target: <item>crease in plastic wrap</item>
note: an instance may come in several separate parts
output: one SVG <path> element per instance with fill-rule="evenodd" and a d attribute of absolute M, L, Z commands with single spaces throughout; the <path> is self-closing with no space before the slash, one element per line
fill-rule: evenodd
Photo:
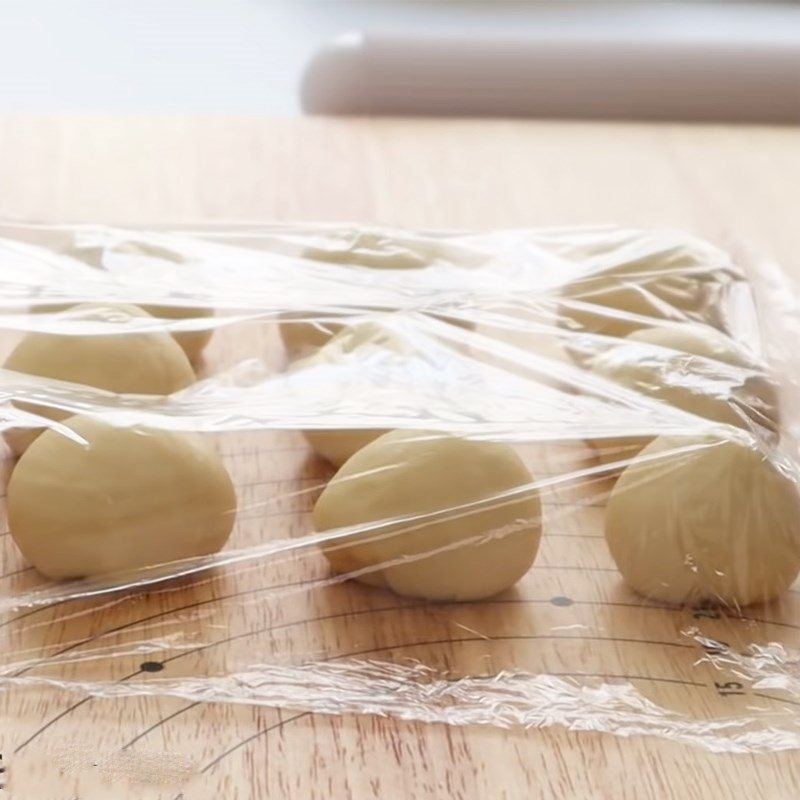
<path fill-rule="evenodd" d="M 145 232 L 96 226 L 49 226 L 8 222 L 0 225 L 1 423 L 5 443 L 0 576 L 0 688 L 4 693 L 51 690 L 98 698 L 175 697 L 189 701 L 260 705 L 324 714 L 367 714 L 457 725 L 544 727 L 663 737 L 723 752 L 756 752 L 800 748 L 800 504 L 797 442 L 800 310 L 792 282 L 778 266 L 736 244 L 730 252 L 678 231 L 592 227 L 488 232 L 413 232 L 352 225 L 225 225 Z"/>

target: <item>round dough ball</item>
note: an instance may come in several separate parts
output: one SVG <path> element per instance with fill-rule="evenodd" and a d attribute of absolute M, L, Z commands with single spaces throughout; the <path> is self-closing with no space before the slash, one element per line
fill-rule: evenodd
<path fill-rule="evenodd" d="M 734 339 L 715 328 L 698 323 L 680 323 L 643 328 L 633 332 L 626 337 L 626 341 L 666 348 L 682 353 L 718 361 L 732 366 L 752 368 L 757 364 L 752 355 L 743 349 Z"/>
<path fill-rule="evenodd" d="M 436 264 L 449 264 L 465 268 L 475 268 L 485 265 L 489 259 L 485 253 L 442 237 L 429 234 L 416 235 L 404 232 L 360 227 L 327 230 L 314 237 L 303 235 L 306 245 L 299 254 L 304 258 L 320 262 L 383 270 L 398 270 L 421 269 Z M 281 322 L 280 334 L 289 357 L 293 359 L 308 356 L 325 344 L 343 328 L 347 321 L 347 316 L 341 324 L 328 319 L 311 322 Z M 443 317 L 444 320 L 468 329 L 473 326 L 470 322 Z"/>
<path fill-rule="evenodd" d="M 196 364 L 200 362 L 203 352 L 213 336 L 213 329 L 205 330 L 168 332 L 184 352 L 191 363 Z M 156 318 L 167 320 L 198 319 L 209 319 L 215 316 L 214 310 L 208 308 L 142 305 L 139 309 Z M 57 313 L 66 311 L 77 306 L 66 304 L 47 304 L 30 310 L 34 313 Z M 131 309 L 131 305 L 117 305 L 116 308 Z"/>
<path fill-rule="evenodd" d="M 310 238 L 310 242 L 300 252 L 300 257 L 321 262 L 376 269 L 402 270 L 423 268 L 432 261 L 423 254 L 404 247 L 380 230 L 344 228 L 331 231 L 326 235 Z M 311 355 L 328 342 L 343 329 L 344 324 L 326 320 L 310 322 L 283 322 L 280 326 L 280 333 L 285 347 L 290 358 L 302 358 Z"/>
<path fill-rule="evenodd" d="M 592 371 L 602 377 L 691 414 L 716 422 L 747 429 L 758 426 L 769 432 L 777 430 L 780 415 L 776 388 L 764 373 L 756 371 L 748 356 L 730 338 L 708 326 L 686 324 L 647 329 L 630 335 L 623 344 L 609 349 L 596 357 L 592 364 Z M 592 440 L 601 463 L 624 462 L 634 457 L 654 436 L 625 437 L 621 436 Z M 741 376 L 731 375 L 731 367 L 742 368 Z M 725 365 L 717 373 L 713 360 Z"/>
<path fill-rule="evenodd" d="M 182 349 L 191 363 L 196 364 L 201 360 L 203 352 L 213 336 L 213 329 L 203 329 L 194 331 L 174 331 L 170 334 Z M 214 310 L 210 308 L 154 305 L 147 304 L 141 307 L 148 313 L 157 318 L 168 320 L 203 319 L 209 319 L 215 316 Z"/>
<path fill-rule="evenodd" d="M 72 245 L 63 251 L 67 255 L 93 267 L 104 269 L 105 253 L 121 254 L 177 263 L 189 263 L 179 252 L 147 242 L 123 241 L 107 245 L 94 243 Z M 205 307 L 193 307 L 144 304 L 140 307 L 154 317 L 169 320 L 200 319 L 209 319 L 215 316 L 214 309 Z M 176 331 L 171 334 L 185 352 L 191 363 L 199 363 L 205 348 L 213 336 L 212 328 L 194 331 Z M 59 311 L 66 306 L 39 306 L 36 311 Z"/>
<path fill-rule="evenodd" d="M 146 241 L 135 241 L 127 238 L 121 239 L 115 237 L 109 238 L 107 234 L 101 234 L 99 239 L 93 238 L 79 240 L 72 243 L 62 250 L 63 254 L 96 268 L 104 268 L 106 254 L 120 254 L 138 256 L 176 263 L 187 263 L 188 259 L 176 250 Z"/>
<path fill-rule="evenodd" d="M 22 339 L 6 361 L 5 368 L 19 372 L 93 387 L 120 394 L 168 395 L 195 383 L 195 374 L 185 354 L 172 337 L 161 331 L 112 334 L 71 335 L 31 332 Z M 84 304 L 62 313 L 71 320 L 95 320 L 125 326 L 133 318 L 147 317 L 147 313 L 135 306 Z M 16 429 L 7 433 L 6 438 L 13 451 L 19 456 L 41 432 L 41 427 L 30 429 Z M 72 413 L 28 403 L 19 403 L 19 407 L 54 420 L 64 419 Z"/>
<path fill-rule="evenodd" d="M 503 495 L 511 490 L 529 487 L 534 480 L 516 452 L 506 444 L 469 440 L 445 434 L 400 430 L 384 434 L 354 455 L 336 474 L 318 500 L 314 510 L 314 523 L 318 531 L 361 525 L 365 530 L 323 545 L 323 551 L 335 572 L 344 574 L 393 561 L 401 561 L 355 578 L 363 582 L 386 587 L 402 595 L 444 601 L 468 601 L 490 597 L 514 585 L 528 570 L 534 561 L 541 535 L 541 504 L 538 490 L 531 488 L 512 498 Z M 445 511 L 440 518 L 422 519 L 418 517 Z M 406 522 L 381 523 L 403 517 Z M 428 553 L 413 560 L 402 559 Z M 444 552 L 430 552 L 449 546 Z M 476 503 L 475 509 L 463 508 Z"/>
<path fill-rule="evenodd" d="M 329 365 L 333 366 L 357 359 L 368 361 L 374 353 L 379 359 L 390 351 L 398 353 L 409 353 L 410 346 L 387 328 L 378 323 L 369 322 L 343 329 L 315 353 L 295 363 L 292 372 Z M 387 431 L 380 429 L 348 428 L 344 429 L 309 429 L 303 431 L 303 435 L 318 454 L 339 468 L 356 452 Z"/>
<path fill-rule="evenodd" d="M 669 246 L 624 260 L 601 271 L 591 273 L 564 286 L 560 292 L 564 300 L 559 307 L 559 325 L 574 332 L 562 342 L 569 355 L 581 365 L 594 356 L 594 340 L 582 341 L 582 333 L 622 338 L 649 324 L 647 319 L 628 318 L 630 316 L 685 323 L 687 319 L 697 320 L 719 328 L 726 327 L 719 311 L 724 286 L 733 279 L 729 270 L 720 269 L 719 251 L 702 242 L 680 241 Z"/>
<path fill-rule="evenodd" d="M 139 427 L 116 427 L 88 416 L 73 416 L 63 424 L 75 434 L 73 438 L 54 428 L 44 432 L 30 447 L 15 468 L 8 486 L 9 532 L 27 560 L 42 574 L 53 579 L 67 579 L 124 571 L 212 553 L 222 548 L 231 533 L 236 513 L 236 495 L 229 476 L 218 456 L 195 436 Z"/>
<path fill-rule="evenodd" d="M 412 247 L 383 231 L 353 228 L 336 231 L 335 234 L 322 237 L 316 237 L 302 250 L 302 257 L 324 262 L 382 269 L 413 269 L 427 266 L 433 259 L 435 253 L 420 252 L 419 247 Z"/>
<path fill-rule="evenodd" d="M 280 323 L 280 334 L 290 360 L 304 359 L 314 355 L 317 351 L 328 343 L 336 336 L 349 328 L 354 327 L 352 318 L 347 317 L 341 322 L 334 322 L 329 320 L 309 322 L 290 322 L 284 321 Z M 440 315 L 431 315 L 435 318 L 470 331 L 474 326 L 473 322 Z M 376 312 L 381 314 L 386 312 Z"/>
<path fill-rule="evenodd" d="M 289 358 L 293 360 L 309 357 L 326 344 L 345 327 L 342 323 L 321 320 L 312 322 L 293 322 L 285 321 L 281 322 L 279 327 L 280 335 Z"/>
<path fill-rule="evenodd" d="M 303 238 L 305 245 L 300 254 L 305 258 L 326 262 L 381 269 L 412 269 L 424 267 L 438 262 L 467 267 L 476 267 L 488 262 L 488 256 L 483 252 L 456 240 L 450 236 L 443 236 L 432 233 L 417 234 L 407 231 L 358 226 L 324 230 L 316 235 L 305 234 Z"/>
<path fill-rule="evenodd" d="M 659 437 L 643 450 L 641 456 L 656 460 L 636 462 L 624 471 L 610 494 L 606 512 L 605 535 L 612 555 L 626 583 L 639 594 L 662 601 L 691 604 L 712 600 L 736 607 L 769 600 L 789 588 L 800 571 L 800 495 L 794 482 L 773 465 L 759 449 L 746 443 L 701 437 Z"/>

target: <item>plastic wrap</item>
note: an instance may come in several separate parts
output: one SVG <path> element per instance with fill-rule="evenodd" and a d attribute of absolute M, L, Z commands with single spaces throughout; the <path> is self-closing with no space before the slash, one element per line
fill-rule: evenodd
<path fill-rule="evenodd" d="M 0 572 L 0 688 L 7 692 L 53 689 L 85 698 L 167 697 L 329 714 L 374 714 L 427 722 L 573 729 L 659 736 L 729 753 L 800 748 L 800 501 L 797 458 L 798 308 L 790 281 L 774 264 L 738 249 L 735 254 L 678 232 L 599 227 L 465 233 L 416 232 L 349 226 L 232 225 L 146 232 L 91 226 L 0 225 L 1 425 L 6 444 Z M 171 343 L 179 388 L 147 393 L 150 346 L 159 336 L 158 359 Z"/>

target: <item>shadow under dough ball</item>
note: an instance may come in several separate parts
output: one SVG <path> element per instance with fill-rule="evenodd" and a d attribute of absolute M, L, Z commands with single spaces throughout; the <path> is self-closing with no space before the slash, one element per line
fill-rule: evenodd
<path fill-rule="evenodd" d="M 8 487 L 9 531 L 24 556 L 41 574 L 54 579 L 79 578 L 129 570 L 217 552 L 226 544 L 235 521 L 237 502 L 232 482 L 219 457 L 196 436 L 142 427 L 116 427 L 87 416 L 76 416 L 63 423 L 69 431 L 47 430 L 30 446 L 13 471 Z"/>
<path fill-rule="evenodd" d="M 309 429 L 302 432 L 304 436 L 315 452 L 335 467 L 339 468 L 357 452 L 386 431 L 370 429 L 313 430 Z"/>
<path fill-rule="evenodd" d="M 367 572 L 354 578 L 370 585 L 386 587 L 402 595 L 441 601 L 467 601 L 488 598 L 514 585 L 528 570 L 534 561 L 541 535 L 541 504 L 538 490 L 532 487 L 533 477 L 514 450 L 506 444 L 468 440 L 450 435 L 397 429 L 378 438 L 356 453 L 337 473 L 318 500 L 312 516 L 318 532 L 360 525 L 360 531 L 326 543 L 322 550 L 336 573 L 347 574 L 366 568 Z"/>
<path fill-rule="evenodd" d="M 641 451 L 642 459 L 625 469 L 611 492 L 606 509 L 605 536 L 615 562 L 626 583 L 640 595 L 672 603 L 691 604 L 708 601 L 737 607 L 770 600 L 788 589 L 800 572 L 800 495 L 794 481 L 775 466 L 757 447 L 746 442 L 699 437 L 659 437 Z"/>
<path fill-rule="evenodd" d="M 162 331 L 124 332 L 133 320 L 150 317 L 146 312 L 135 306 L 84 304 L 60 313 L 66 322 L 101 323 L 104 329 L 84 334 L 65 334 L 32 332 L 25 335 L 7 359 L 4 368 L 27 374 L 96 388 L 120 394 L 169 395 L 194 383 L 197 378 L 185 353 L 170 335 Z M 15 428 L 4 435 L 14 454 L 20 455 L 41 432 L 43 427 Z M 20 408 L 55 421 L 69 417 L 73 412 L 27 403 L 15 403 Z M 105 332 L 115 327 L 119 328 L 119 333 Z"/>

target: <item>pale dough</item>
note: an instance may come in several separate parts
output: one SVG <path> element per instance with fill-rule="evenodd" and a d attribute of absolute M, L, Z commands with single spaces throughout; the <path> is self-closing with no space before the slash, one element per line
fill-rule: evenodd
<path fill-rule="evenodd" d="M 13 471 L 8 487 L 9 532 L 27 560 L 43 575 L 56 579 L 76 578 L 133 569 L 216 552 L 225 544 L 234 525 L 237 497 L 228 474 L 219 458 L 198 437 L 190 435 L 140 427 L 115 427 L 84 415 L 64 421 L 73 438 L 54 428 L 45 432 L 30 446 Z"/>
<path fill-rule="evenodd" d="M 312 322 L 290 322 L 284 321 L 280 323 L 280 334 L 289 359 L 293 361 L 313 356 L 316 352 L 340 333 L 348 328 L 353 326 L 350 318 L 343 318 L 344 322 L 336 322 L 329 320 L 316 320 Z M 472 329 L 474 325 L 471 321 L 459 320 L 449 317 L 432 314 L 432 317 L 468 330 Z"/>
<path fill-rule="evenodd" d="M 5 368 L 19 372 L 93 387 L 120 394 L 168 395 L 195 383 L 196 377 L 187 356 L 170 335 L 162 331 L 153 332 L 65 334 L 30 332 L 22 339 L 6 361 Z M 148 317 L 147 313 L 135 306 L 84 304 L 61 313 L 73 320 L 97 321 L 124 326 L 135 318 Z M 7 432 L 6 438 L 13 451 L 20 455 L 43 428 L 20 429 Z M 27 403 L 18 406 L 53 420 L 63 419 L 72 413 Z"/>
<path fill-rule="evenodd" d="M 93 267 L 103 268 L 105 253 L 110 252 L 180 263 L 188 263 L 187 259 L 178 252 L 146 242 L 125 241 L 108 246 L 100 245 L 75 245 L 65 250 L 65 254 L 77 259 Z M 142 304 L 141 308 L 157 318 L 168 320 L 201 319 L 210 319 L 215 315 L 214 309 L 206 307 L 197 307 L 154 305 Z M 181 331 L 171 332 L 174 338 L 182 348 L 191 362 L 196 363 L 200 361 L 203 352 L 213 336 L 213 330 L 209 328 L 195 331 Z M 36 310 L 53 311 L 62 310 L 65 306 L 44 306 Z"/>
<path fill-rule="evenodd" d="M 390 350 L 398 353 L 409 352 L 409 345 L 386 328 L 374 321 L 343 329 L 313 354 L 295 363 L 291 371 L 312 369 L 318 366 L 344 364 L 347 359 L 358 358 L 367 361 L 376 350 Z M 340 467 L 356 452 L 387 431 L 381 429 L 342 428 L 338 429 L 308 429 L 303 431 L 304 436 L 317 453 L 335 466 Z M 370 367 L 365 363 L 365 370 Z"/>
<path fill-rule="evenodd" d="M 301 254 L 305 258 L 332 263 L 383 269 L 414 269 L 441 262 L 467 267 L 482 266 L 488 259 L 486 254 L 444 237 L 438 237 L 432 234 L 418 235 L 409 232 L 359 226 L 355 228 L 343 228 L 321 232 L 318 236 L 305 236 L 306 245 Z"/>
<path fill-rule="evenodd" d="M 729 365 L 752 369 L 756 363 L 754 356 L 745 350 L 731 337 L 715 328 L 699 323 L 678 323 L 676 324 L 659 325 L 634 331 L 625 338 L 629 342 L 634 342 L 666 348 L 682 353 L 719 361 Z"/>
<path fill-rule="evenodd" d="M 600 271 L 594 272 L 565 285 L 561 290 L 562 302 L 559 307 L 559 325 L 575 333 L 564 338 L 564 348 L 579 364 L 591 359 L 584 349 L 579 334 L 588 333 L 621 338 L 657 320 L 679 322 L 693 319 L 718 327 L 725 326 L 718 312 L 722 281 L 730 280 L 730 275 L 724 276 L 719 269 L 702 270 L 707 256 L 704 250 L 687 245 L 678 245 L 627 259 Z"/>
<path fill-rule="evenodd" d="M 310 429 L 303 431 L 303 435 L 314 450 L 323 458 L 335 466 L 340 467 L 353 455 L 387 431 L 372 429 L 344 429 L 338 430 Z"/>
<path fill-rule="evenodd" d="M 298 359 L 312 355 L 329 341 L 344 328 L 344 324 L 325 320 L 309 322 L 281 322 L 279 328 L 282 341 L 290 359 Z"/>
<path fill-rule="evenodd" d="M 180 345 L 191 363 L 196 364 L 201 360 L 203 352 L 213 336 L 213 329 L 203 329 L 194 331 L 176 331 L 170 332 L 175 341 Z M 215 311 L 209 308 L 174 306 L 146 305 L 141 307 L 153 316 L 167 320 L 206 319 L 214 317 Z"/>
<path fill-rule="evenodd" d="M 383 270 L 421 269 L 437 263 L 444 263 L 466 268 L 474 268 L 484 265 L 488 258 L 485 254 L 443 238 L 428 237 L 370 228 L 340 228 L 312 238 L 299 254 L 304 258 L 320 262 Z M 293 359 L 308 356 L 324 345 L 343 328 L 345 324 L 328 319 L 311 322 L 281 322 L 280 334 L 289 357 Z M 469 329 L 472 323 L 445 319 Z"/>
<path fill-rule="evenodd" d="M 641 458 L 664 457 L 649 462 L 639 460 L 624 471 L 614 487 L 607 504 L 605 534 L 612 555 L 626 583 L 638 593 L 654 599 L 677 603 L 718 602 L 737 607 L 768 600 L 787 590 L 800 572 L 800 496 L 793 480 L 779 471 L 760 450 L 746 443 L 698 437 L 660 437 L 643 449 Z"/>
<path fill-rule="evenodd" d="M 512 586 L 528 571 L 535 557 L 541 536 L 541 504 L 538 490 L 532 487 L 533 477 L 513 449 L 505 444 L 469 440 L 444 434 L 399 430 L 382 435 L 355 454 L 336 474 L 318 500 L 313 515 L 317 531 L 363 525 L 363 530 L 322 546 L 334 571 L 342 574 L 386 564 L 383 568 L 353 577 L 371 585 L 382 586 L 403 595 L 443 601 L 467 601 L 488 598 Z M 426 514 L 438 514 L 435 519 L 425 519 Z M 437 554 L 437 548 L 452 547 Z"/>
<path fill-rule="evenodd" d="M 331 236 L 322 237 L 301 251 L 301 257 L 317 261 L 377 269 L 414 269 L 426 267 L 430 262 L 425 255 L 405 248 L 388 238 L 385 233 L 377 230 L 341 229 Z M 311 355 L 328 342 L 344 328 L 343 324 L 327 320 L 310 322 L 283 322 L 280 326 L 280 334 L 290 358 L 301 358 Z"/>
<path fill-rule="evenodd" d="M 713 421 L 746 428 L 756 425 L 768 432 L 777 430 L 779 419 L 777 390 L 766 374 L 755 366 L 751 356 L 740 348 L 731 338 L 712 328 L 698 324 L 685 323 L 680 325 L 660 326 L 631 333 L 621 345 L 610 348 L 596 357 L 591 366 L 594 373 L 649 397 L 660 400 L 676 408 Z M 654 436 L 627 437 L 622 436 L 593 440 L 601 462 L 609 463 L 633 458 Z M 730 374 L 730 367 L 741 368 L 741 376 L 734 376 L 730 393 L 714 393 L 703 387 L 703 381 L 715 378 L 714 360 L 724 365 L 725 374 Z"/>

